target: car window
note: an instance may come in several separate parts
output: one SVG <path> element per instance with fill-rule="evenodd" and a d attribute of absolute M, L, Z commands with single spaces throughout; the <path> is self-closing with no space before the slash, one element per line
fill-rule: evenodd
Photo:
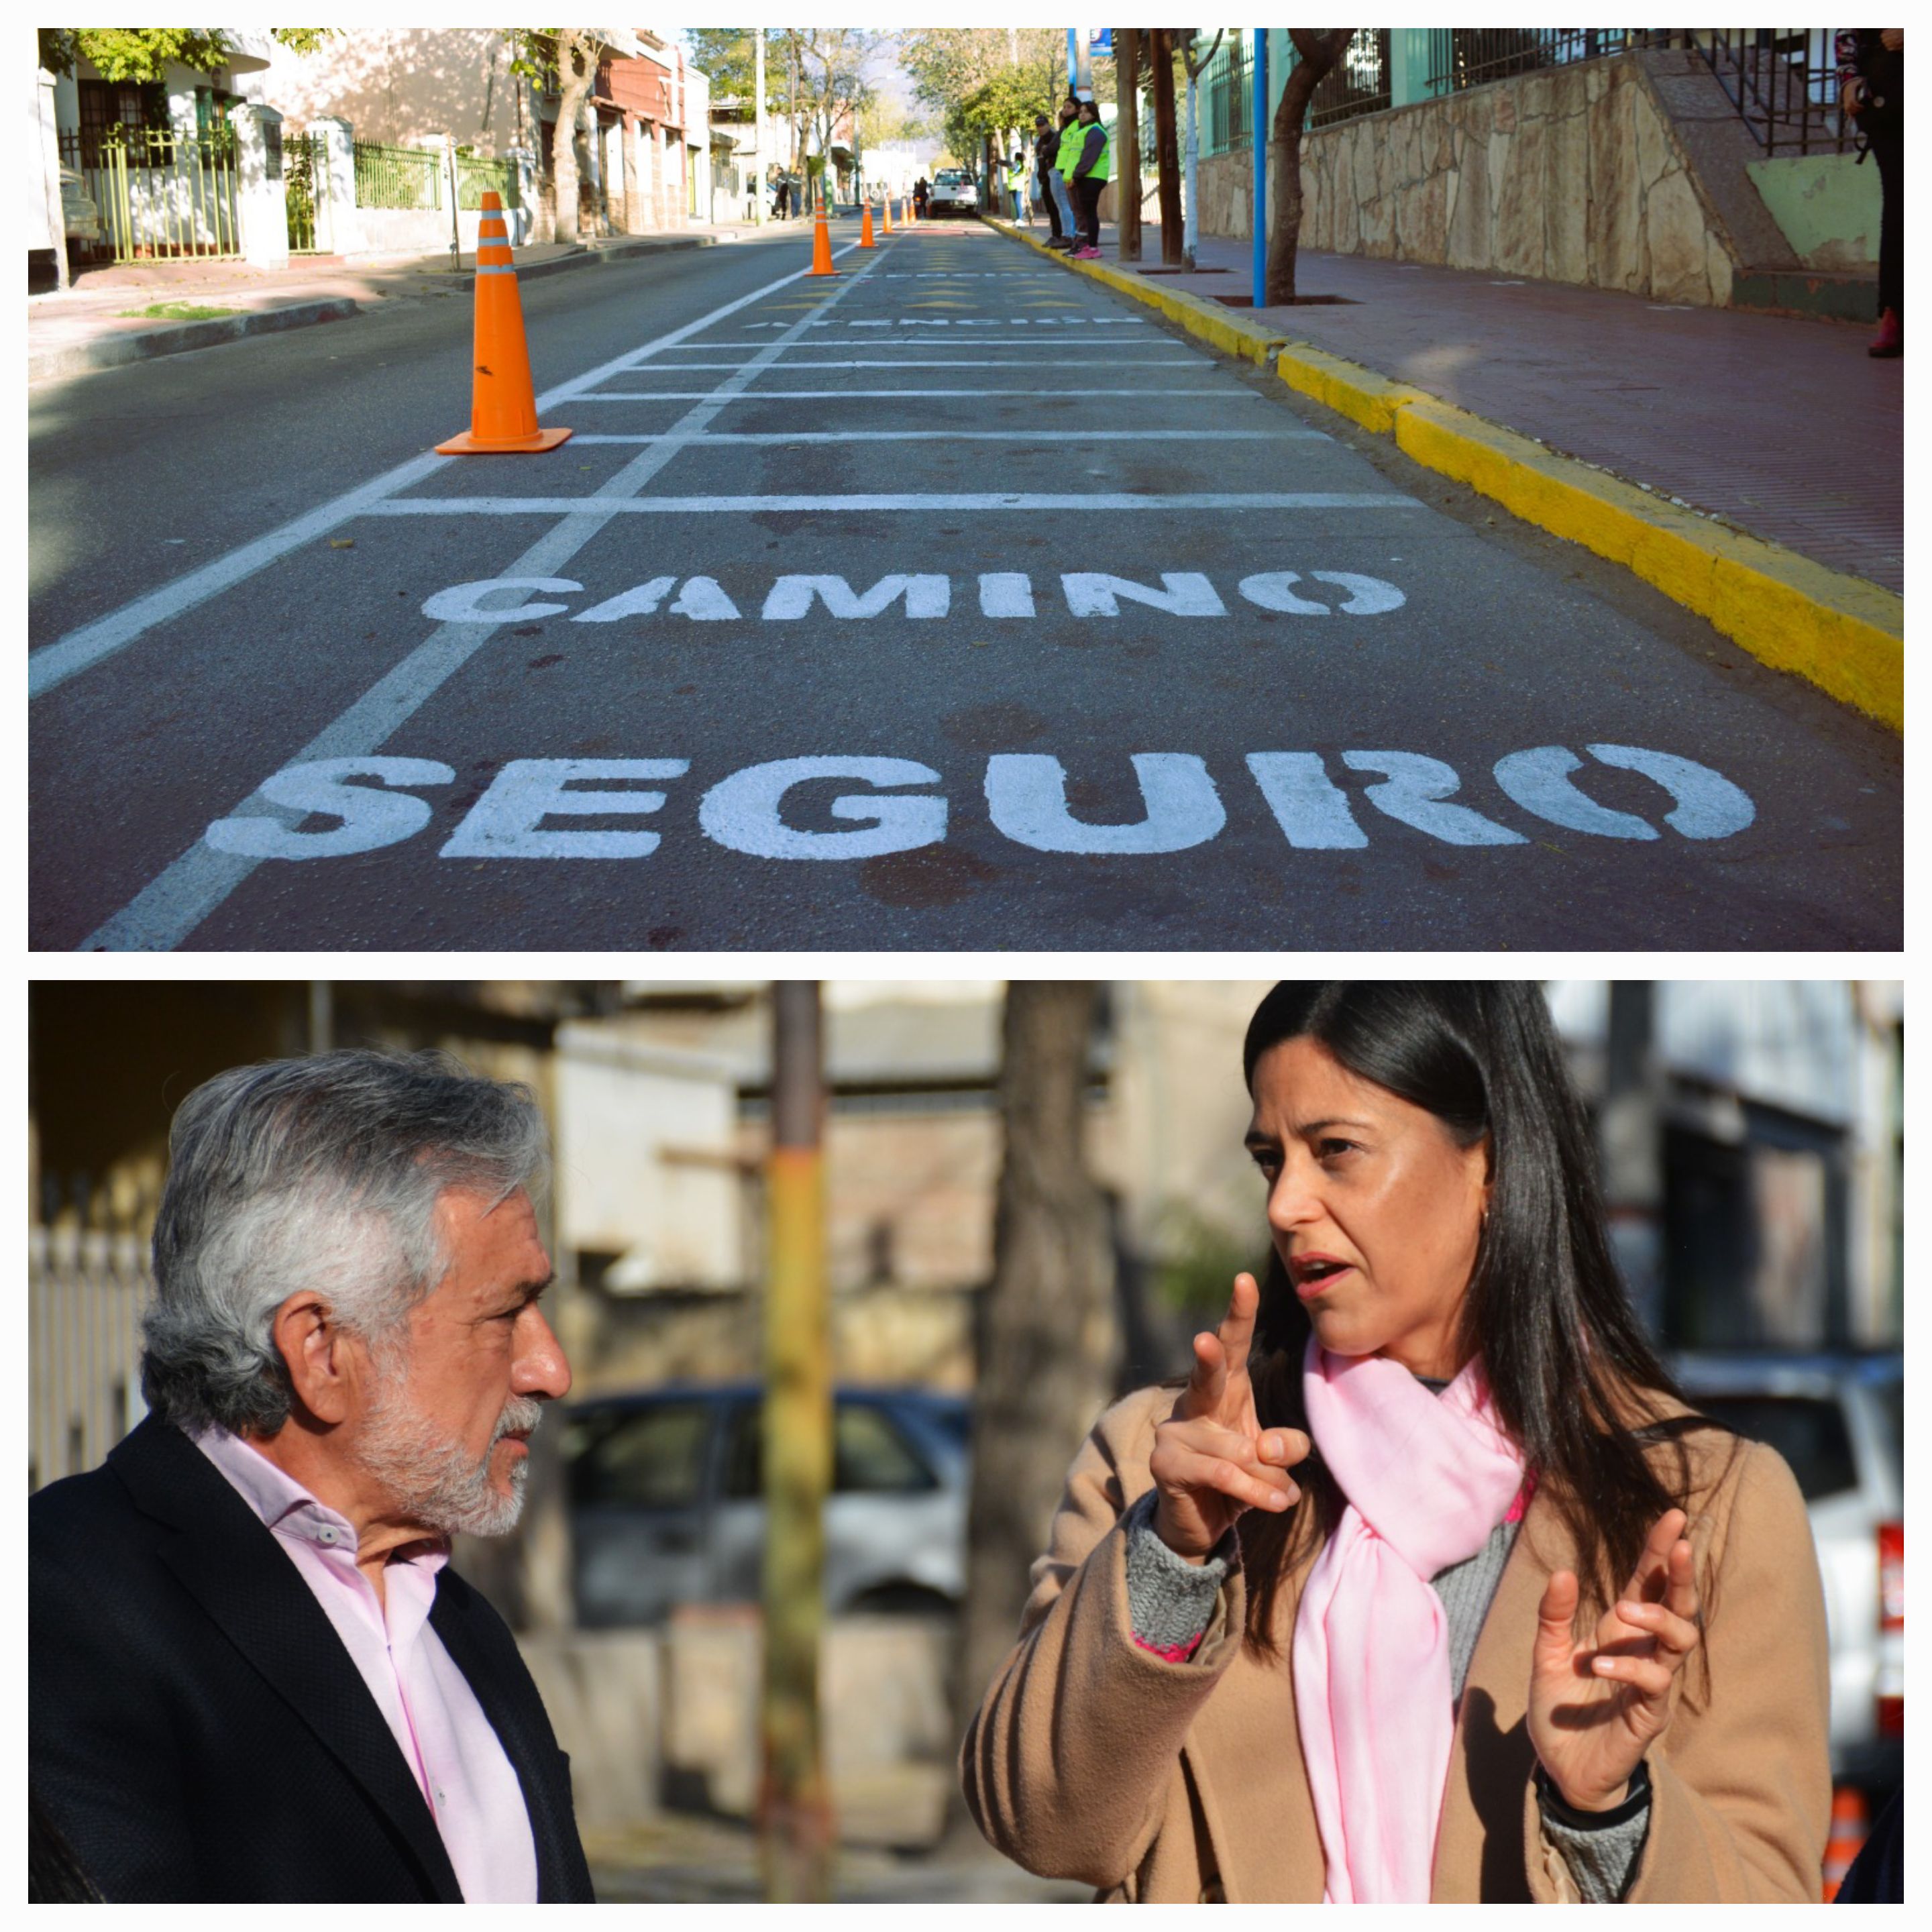
<path fill-rule="evenodd" d="M 935 1488 L 938 1480 L 884 1410 L 869 1402 L 839 1402 L 835 1412 L 834 1491 L 841 1493 L 910 1493 Z M 746 1405 L 734 1415 L 727 1454 L 724 1492 L 728 1497 L 743 1499 L 758 1497 L 761 1485 L 762 1414 L 757 1405 Z"/>
<path fill-rule="evenodd" d="M 709 1403 L 668 1402 L 636 1410 L 594 1413 L 572 1424 L 574 1451 L 571 1466 L 572 1499 L 580 1505 L 618 1504 L 652 1510 L 693 1507 L 700 1499 L 710 1411 Z M 573 1441 L 566 1437 L 566 1455 L 572 1454 Z"/>
<path fill-rule="evenodd" d="M 1692 1393 L 1689 1400 L 1700 1412 L 1748 1439 L 1768 1443 L 1790 1464 L 1807 1502 L 1856 1490 L 1858 1486 L 1856 1463 L 1843 1407 L 1835 1400 L 1756 1394 L 1708 1395 Z"/>
<path fill-rule="evenodd" d="M 936 1479 L 884 1410 L 869 1404 L 842 1405 L 836 1414 L 835 1488 L 841 1492 L 904 1493 L 935 1488 Z"/>
<path fill-rule="evenodd" d="M 1904 1383 L 1902 1380 L 1876 1383 L 1870 1390 L 1879 1411 L 1885 1436 L 1884 1453 L 1894 1484 L 1901 1494 L 1904 1485 L 1903 1466 L 1904 1420 L 1903 1417 Z"/>

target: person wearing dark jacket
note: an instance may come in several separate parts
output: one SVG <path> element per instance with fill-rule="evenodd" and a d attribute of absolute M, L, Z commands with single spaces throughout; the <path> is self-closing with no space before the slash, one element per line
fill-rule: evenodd
<path fill-rule="evenodd" d="M 1057 246 L 1063 238 L 1063 230 L 1057 199 L 1052 190 L 1052 173 L 1060 137 L 1047 116 L 1042 113 L 1035 115 L 1034 162 L 1038 188 L 1036 199 L 1044 206 L 1051 226 L 1048 246 Z"/>
<path fill-rule="evenodd" d="M 109 1902 L 590 1902 L 592 1889 L 574 1821 L 568 1766 L 508 1628 L 447 1564 L 454 1534 L 502 1534 L 515 1524 L 541 1405 L 568 1391 L 570 1371 L 537 1302 L 550 1274 L 531 1203 L 548 1161 L 542 1119 L 527 1089 L 474 1077 L 446 1056 L 341 1052 L 231 1070 L 197 1088 L 178 1110 L 153 1243 L 158 1295 L 145 1320 L 141 1382 L 149 1414 L 97 1469 L 53 1484 L 29 1498 L 29 1788 L 74 1865 Z"/>
<path fill-rule="evenodd" d="M 1882 200 L 1879 276 L 1880 332 L 1868 347 L 1869 355 L 1885 358 L 1902 356 L 1903 292 L 1903 188 L 1902 28 L 1846 31 L 1836 36 L 1842 111 L 1855 122 L 1880 174 Z"/>

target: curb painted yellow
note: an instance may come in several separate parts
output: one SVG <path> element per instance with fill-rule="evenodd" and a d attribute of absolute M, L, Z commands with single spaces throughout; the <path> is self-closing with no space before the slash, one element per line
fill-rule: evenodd
<path fill-rule="evenodd" d="M 1902 733 L 1904 720 L 1903 598 L 1880 586 L 1700 516 L 1500 425 L 1311 345 L 1266 335 L 1204 300 L 1093 262 L 1074 263 L 1005 223 L 982 217 L 988 226 L 1156 310 L 1223 352 L 1264 365 L 1271 356 L 1283 383 L 1373 433 L 1390 436 L 1411 459 L 1489 496 L 1516 517 L 1624 566 L 1768 664 L 1802 676 L 1832 696 Z"/>

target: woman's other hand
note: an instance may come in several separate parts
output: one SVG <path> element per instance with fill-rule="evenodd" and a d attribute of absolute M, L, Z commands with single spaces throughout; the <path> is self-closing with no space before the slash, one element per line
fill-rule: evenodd
<path fill-rule="evenodd" d="M 1546 1772 L 1564 1801 L 1578 1810 L 1602 1810 L 1622 1802 L 1640 1760 L 1669 1724 L 1672 1682 L 1702 1639 L 1699 1606 L 1684 1511 L 1672 1509 L 1655 1524 L 1621 1600 L 1599 1620 L 1592 1644 L 1579 1646 L 1572 1636 L 1580 1588 L 1574 1574 L 1561 1570 L 1551 1576 L 1540 1604 L 1527 1717 L 1530 1739 Z"/>
<path fill-rule="evenodd" d="M 1150 1467 L 1159 1492 L 1154 1526 L 1166 1544 L 1192 1563 L 1202 1562 L 1244 1510 L 1256 1506 L 1276 1514 L 1292 1507 L 1300 1492 L 1286 1472 L 1307 1456 L 1310 1443 L 1305 1433 L 1286 1427 L 1262 1430 L 1258 1424 L 1247 1365 L 1260 1294 L 1252 1276 L 1238 1275 L 1227 1312 L 1215 1333 L 1199 1333 L 1194 1337 L 1195 1367 L 1168 1420 L 1158 1426 Z"/>

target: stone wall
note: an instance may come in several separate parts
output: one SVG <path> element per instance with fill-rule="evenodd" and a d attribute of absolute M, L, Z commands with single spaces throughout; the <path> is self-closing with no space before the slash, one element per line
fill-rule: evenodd
<path fill-rule="evenodd" d="M 1720 306 L 1729 302 L 1738 254 L 1687 154 L 1644 56 L 1633 56 L 1539 71 L 1313 132 L 1302 143 L 1305 211 L 1300 241 L 1310 248 L 1606 287 L 1667 302 Z M 1245 238 L 1252 232 L 1252 157 L 1236 152 L 1200 164 L 1203 232 Z"/>

